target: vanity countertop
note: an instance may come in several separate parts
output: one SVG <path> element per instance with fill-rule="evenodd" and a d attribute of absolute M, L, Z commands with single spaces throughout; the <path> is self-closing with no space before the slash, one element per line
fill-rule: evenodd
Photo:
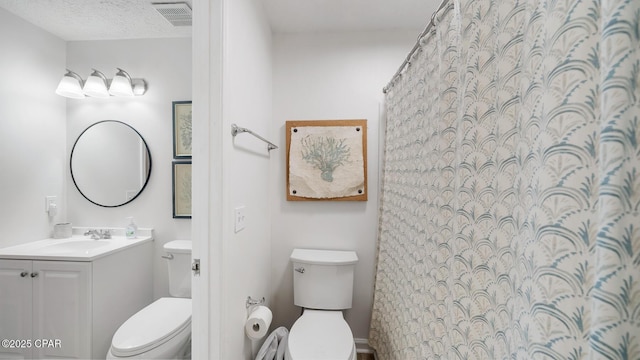
<path fill-rule="evenodd" d="M 0 248 L 0 259 L 18 259 L 41 260 L 74 261 L 93 261 L 97 259 L 119 251 L 153 241 L 152 229 L 138 229 L 136 238 L 132 239 L 124 237 L 124 229 L 114 228 L 73 228 L 73 233 L 71 237 L 62 239 L 45 239 L 8 247 Z M 94 240 L 89 236 L 84 235 L 84 232 L 90 229 L 109 229 L 112 235 L 110 239 L 104 239 Z"/>

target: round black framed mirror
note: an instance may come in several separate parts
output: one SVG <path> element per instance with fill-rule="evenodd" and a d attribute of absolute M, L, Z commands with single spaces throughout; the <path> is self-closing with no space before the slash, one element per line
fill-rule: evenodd
<path fill-rule="evenodd" d="M 99 206 L 106 207 L 116 207 L 124 205 L 132 201 L 139 196 L 145 188 L 150 178 L 152 164 L 150 151 L 145 140 L 138 131 L 131 126 L 123 122 L 115 120 L 104 120 L 95 123 L 86 128 L 77 138 L 71 151 L 70 160 L 70 170 L 72 179 L 79 192 L 89 201 Z"/>

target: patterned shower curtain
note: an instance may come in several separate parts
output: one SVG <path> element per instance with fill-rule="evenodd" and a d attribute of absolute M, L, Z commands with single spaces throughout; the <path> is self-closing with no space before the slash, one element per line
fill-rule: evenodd
<path fill-rule="evenodd" d="M 380 359 L 640 359 L 640 0 L 548 0 L 544 1 L 453 0 L 438 14 L 431 34 L 425 37 L 410 66 L 386 95 L 387 116 L 378 261 L 370 340 Z"/>

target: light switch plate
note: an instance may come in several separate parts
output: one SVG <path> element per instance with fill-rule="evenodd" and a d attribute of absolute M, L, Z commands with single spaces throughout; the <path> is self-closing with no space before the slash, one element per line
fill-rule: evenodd
<path fill-rule="evenodd" d="M 234 211 L 235 226 L 234 227 L 236 233 L 240 231 L 245 228 L 246 223 L 245 206 L 243 205 L 235 208 Z"/>

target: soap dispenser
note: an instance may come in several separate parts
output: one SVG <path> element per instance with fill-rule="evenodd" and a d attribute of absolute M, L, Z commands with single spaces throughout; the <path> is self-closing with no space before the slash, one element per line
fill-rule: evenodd
<path fill-rule="evenodd" d="M 126 232 L 125 230 L 126 238 L 132 239 L 137 237 L 137 227 L 133 220 L 133 217 L 127 217 L 128 221 L 129 219 L 129 223 L 126 227 Z"/>

